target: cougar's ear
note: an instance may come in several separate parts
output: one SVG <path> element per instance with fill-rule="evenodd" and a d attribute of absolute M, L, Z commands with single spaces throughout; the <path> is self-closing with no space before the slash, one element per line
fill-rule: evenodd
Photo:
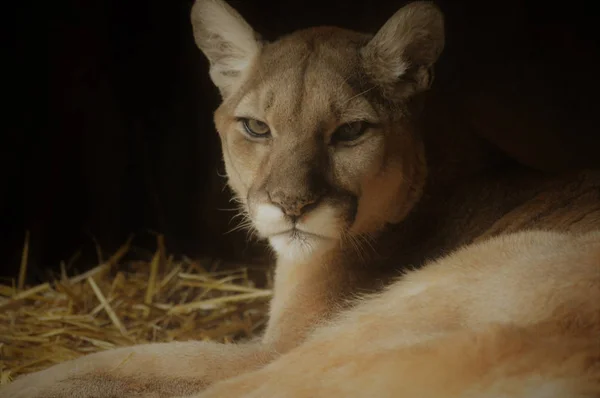
<path fill-rule="evenodd" d="M 209 60 L 210 66 L 210 76 L 213 82 L 219 89 L 223 98 L 226 98 L 240 81 L 244 73 L 251 65 L 261 48 L 261 42 L 258 35 L 236 10 L 222 0 L 196 0 L 191 11 L 191 19 L 196 44 Z"/>
<path fill-rule="evenodd" d="M 442 52 L 444 45 L 444 20 L 441 10 L 431 2 L 425 1 L 416 1 L 403 7 L 390 18 L 363 49 L 361 54 L 365 71 L 376 84 L 383 87 L 387 92 L 400 92 L 404 95 L 408 95 L 428 89 L 433 81 L 433 66 Z"/>

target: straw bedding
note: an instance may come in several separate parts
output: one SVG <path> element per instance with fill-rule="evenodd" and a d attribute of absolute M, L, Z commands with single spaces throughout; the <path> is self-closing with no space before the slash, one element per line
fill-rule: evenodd
<path fill-rule="evenodd" d="M 0 285 L 0 384 L 7 383 L 18 375 L 44 369 L 57 363 L 87 354 L 117 347 L 150 342 L 181 341 L 194 339 L 228 342 L 253 336 L 265 324 L 268 300 L 271 296 L 269 268 L 252 269 L 248 266 L 224 267 L 217 261 L 208 260 L 197 262 L 186 259 L 175 261 L 172 256 L 167 256 L 163 238 L 159 235 L 156 252 L 149 261 L 125 261 L 124 257 L 130 249 L 130 241 L 108 259 L 86 273 L 70 277 L 64 269 L 56 280 L 36 286 L 24 286 L 27 264 L 28 239 L 26 239 L 18 281 Z M 261 271 L 266 287 L 258 288 L 252 276 Z"/>

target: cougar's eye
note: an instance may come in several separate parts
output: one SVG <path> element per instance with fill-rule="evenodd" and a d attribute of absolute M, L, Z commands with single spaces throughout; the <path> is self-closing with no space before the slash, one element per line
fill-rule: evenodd
<path fill-rule="evenodd" d="M 270 136 L 270 130 L 267 124 L 258 120 L 252 119 L 244 118 L 240 120 L 245 130 L 250 136 L 255 137 L 264 138 Z"/>
<path fill-rule="evenodd" d="M 340 142 L 350 142 L 356 140 L 363 135 L 370 126 L 369 123 L 362 121 L 358 121 L 356 122 L 348 123 L 341 126 L 336 129 L 331 138 L 331 143 L 334 144 Z"/>

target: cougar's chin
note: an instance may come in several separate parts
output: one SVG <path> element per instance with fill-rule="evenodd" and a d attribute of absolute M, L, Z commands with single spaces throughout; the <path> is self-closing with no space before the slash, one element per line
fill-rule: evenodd
<path fill-rule="evenodd" d="M 296 229 L 276 234 L 269 237 L 269 242 L 271 246 L 280 258 L 297 261 L 305 260 L 317 252 L 331 248 L 336 244 L 336 239 L 315 234 Z"/>

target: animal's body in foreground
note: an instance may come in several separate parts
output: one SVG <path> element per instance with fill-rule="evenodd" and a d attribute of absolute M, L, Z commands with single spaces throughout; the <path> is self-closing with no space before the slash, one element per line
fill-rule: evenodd
<path fill-rule="evenodd" d="M 220 0 L 198 0 L 191 13 L 196 42 L 210 62 L 210 76 L 224 99 L 215 116 L 230 186 L 258 236 L 268 239 L 278 258 L 269 323 L 260 342 L 225 345 L 197 342 L 153 344 L 118 349 L 83 357 L 19 379 L 0 390 L 0 398 L 61 397 L 329 397 L 600 397 L 600 173 L 591 171 L 551 177 L 528 171 L 490 173 L 487 148 L 469 144 L 462 146 L 464 162 L 446 162 L 440 155 L 439 141 L 462 141 L 432 124 L 424 96 L 433 82 L 433 68 L 445 45 L 442 13 L 430 3 L 416 2 L 401 8 L 374 36 L 326 26 L 300 31 L 270 43 L 263 42 L 237 12 Z M 450 159 L 460 158 L 460 151 L 449 154 Z"/>

